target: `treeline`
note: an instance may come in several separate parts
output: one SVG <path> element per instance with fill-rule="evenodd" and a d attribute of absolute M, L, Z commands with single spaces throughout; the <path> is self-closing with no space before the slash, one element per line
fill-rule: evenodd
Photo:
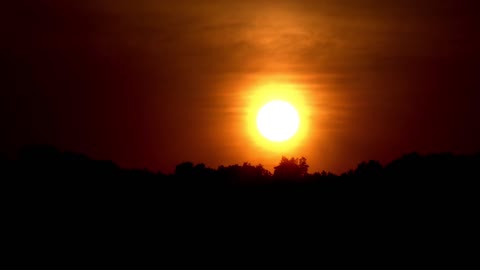
<path fill-rule="evenodd" d="M 334 179 L 338 181 L 353 179 L 373 180 L 380 179 L 396 179 L 406 181 L 415 181 L 421 179 L 429 181 L 442 181 L 442 179 L 459 180 L 474 179 L 480 176 L 480 154 L 472 155 L 456 155 L 449 153 L 440 153 L 423 155 L 416 153 L 407 154 L 383 166 L 380 162 L 373 160 L 361 162 L 357 167 L 339 175 L 326 171 L 310 173 L 306 158 L 282 157 L 279 163 L 274 169 L 273 173 L 267 170 L 260 164 L 256 165 L 246 162 L 241 165 L 220 166 L 216 169 L 207 167 L 204 163 L 197 164 L 186 162 L 177 165 L 173 174 L 164 174 L 160 172 L 152 172 L 145 169 L 124 169 L 119 167 L 111 161 L 105 161 L 93 160 L 84 155 L 71 152 L 63 152 L 51 146 L 40 145 L 26 147 L 21 151 L 18 160 L 2 160 L 2 174 L 12 177 L 39 179 L 44 176 L 52 179 L 63 178 L 66 182 L 70 179 L 95 180 L 103 179 L 108 180 L 122 179 L 139 180 L 166 180 L 166 179 L 207 184 L 211 181 L 215 182 L 222 181 L 226 183 L 245 184 L 256 184 L 278 182 L 289 182 L 293 183 L 306 182 L 311 182 Z"/>
<path fill-rule="evenodd" d="M 326 171 L 310 173 L 306 158 L 282 158 L 272 173 L 262 166 L 247 163 L 209 168 L 203 164 L 183 163 L 177 165 L 173 174 L 165 174 L 143 170 L 122 169 L 110 161 L 93 160 L 81 154 L 60 151 L 50 146 L 35 146 L 23 149 L 17 160 L 2 161 L 0 171 L 4 193 L 12 197 L 9 203 L 19 209 L 35 209 L 34 213 L 55 209 L 54 214 L 84 211 L 101 215 L 114 211 L 120 216 L 125 211 L 139 211 L 145 214 L 161 211 L 175 215 L 182 213 L 199 213 L 207 209 L 220 209 L 216 214 L 235 209 L 248 209 L 260 216 L 275 209 L 278 213 L 304 211 L 321 214 L 332 213 L 337 216 L 348 212 L 360 215 L 369 209 L 377 209 L 374 213 L 388 213 L 400 209 L 420 216 L 435 211 L 441 215 L 446 211 L 453 213 L 477 211 L 480 173 L 480 155 L 454 155 L 449 153 L 422 155 L 415 153 L 405 155 L 385 165 L 373 160 L 359 163 L 357 167 L 339 175 Z"/>

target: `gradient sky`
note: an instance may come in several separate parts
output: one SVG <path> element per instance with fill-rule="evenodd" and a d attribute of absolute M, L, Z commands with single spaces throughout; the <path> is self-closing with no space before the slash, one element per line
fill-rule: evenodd
<path fill-rule="evenodd" d="M 480 151 L 480 53 L 478 7 L 475 1 L 448 0 L 384 1 L 377 0 L 207 1 L 146 1 L 93 0 L 83 1 L 39 0 L 13 4 L 0 8 L 2 71 L 0 85 L 1 155 L 12 158 L 22 145 L 36 143 L 53 144 L 61 149 L 83 153 L 95 159 L 111 159 L 122 167 L 141 168 L 171 172 L 176 164 L 186 160 L 212 167 L 246 162 L 261 163 L 270 169 L 279 162 L 282 155 L 307 158 L 311 172 L 325 170 L 340 173 L 356 166 L 360 161 L 374 159 L 386 163 L 410 151 L 469 153 Z M 307 112 L 302 120 L 309 127 L 293 147 L 273 147 L 261 144 L 249 130 L 248 111 L 261 88 L 269 85 L 288 86 Z"/>

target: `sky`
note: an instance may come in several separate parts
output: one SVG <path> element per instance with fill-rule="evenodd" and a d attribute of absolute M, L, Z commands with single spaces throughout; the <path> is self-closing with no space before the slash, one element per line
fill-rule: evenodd
<path fill-rule="evenodd" d="M 472 153 L 480 151 L 480 68 L 478 3 L 472 0 L 419 0 L 387 1 L 373 0 L 211 1 L 87 0 L 81 1 L 35 0 L 1 5 L 0 16 L 2 73 L 0 84 L 0 152 L 3 157 L 13 157 L 26 144 L 52 144 L 60 149 L 82 153 L 94 159 L 108 159 L 125 168 L 143 168 L 170 173 L 177 163 L 190 161 L 216 168 L 220 165 L 260 163 L 270 170 L 285 156 L 306 157 L 311 172 L 324 170 L 340 173 L 355 167 L 361 161 L 375 159 L 384 164 L 409 152 L 429 153 L 436 152 Z M 259 105 L 276 95 L 293 104 L 301 115 L 299 132 L 292 140 L 279 144 L 270 143 L 261 137 L 255 128 L 255 114 Z"/>

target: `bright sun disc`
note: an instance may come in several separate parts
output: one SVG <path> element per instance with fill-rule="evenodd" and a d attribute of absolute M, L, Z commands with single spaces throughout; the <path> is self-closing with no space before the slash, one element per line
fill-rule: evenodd
<path fill-rule="evenodd" d="M 282 142 L 291 138 L 298 130 L 300 121 L 298 112 L 290 103 L 279 100 L 274 100 L 264 105 L 258 113 L 256 121 L 259 132 L 266 138 L 271 141 L 278 142 Z"/>

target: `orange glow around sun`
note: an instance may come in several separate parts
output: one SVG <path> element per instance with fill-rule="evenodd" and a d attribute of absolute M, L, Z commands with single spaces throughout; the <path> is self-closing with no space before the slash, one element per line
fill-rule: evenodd
<path fill-rule="evenodd" d="M 300 87 L 293 84 L 281 83 L 267 83 L 252 88 L 248 98 L 246 118 L 248 133 L 257 146 L 272 152 L 283 152 L 293 150 L 302 144 L 308 133 L 309 121 L 309 110 L 306 102 L 307 98 Z"/>

